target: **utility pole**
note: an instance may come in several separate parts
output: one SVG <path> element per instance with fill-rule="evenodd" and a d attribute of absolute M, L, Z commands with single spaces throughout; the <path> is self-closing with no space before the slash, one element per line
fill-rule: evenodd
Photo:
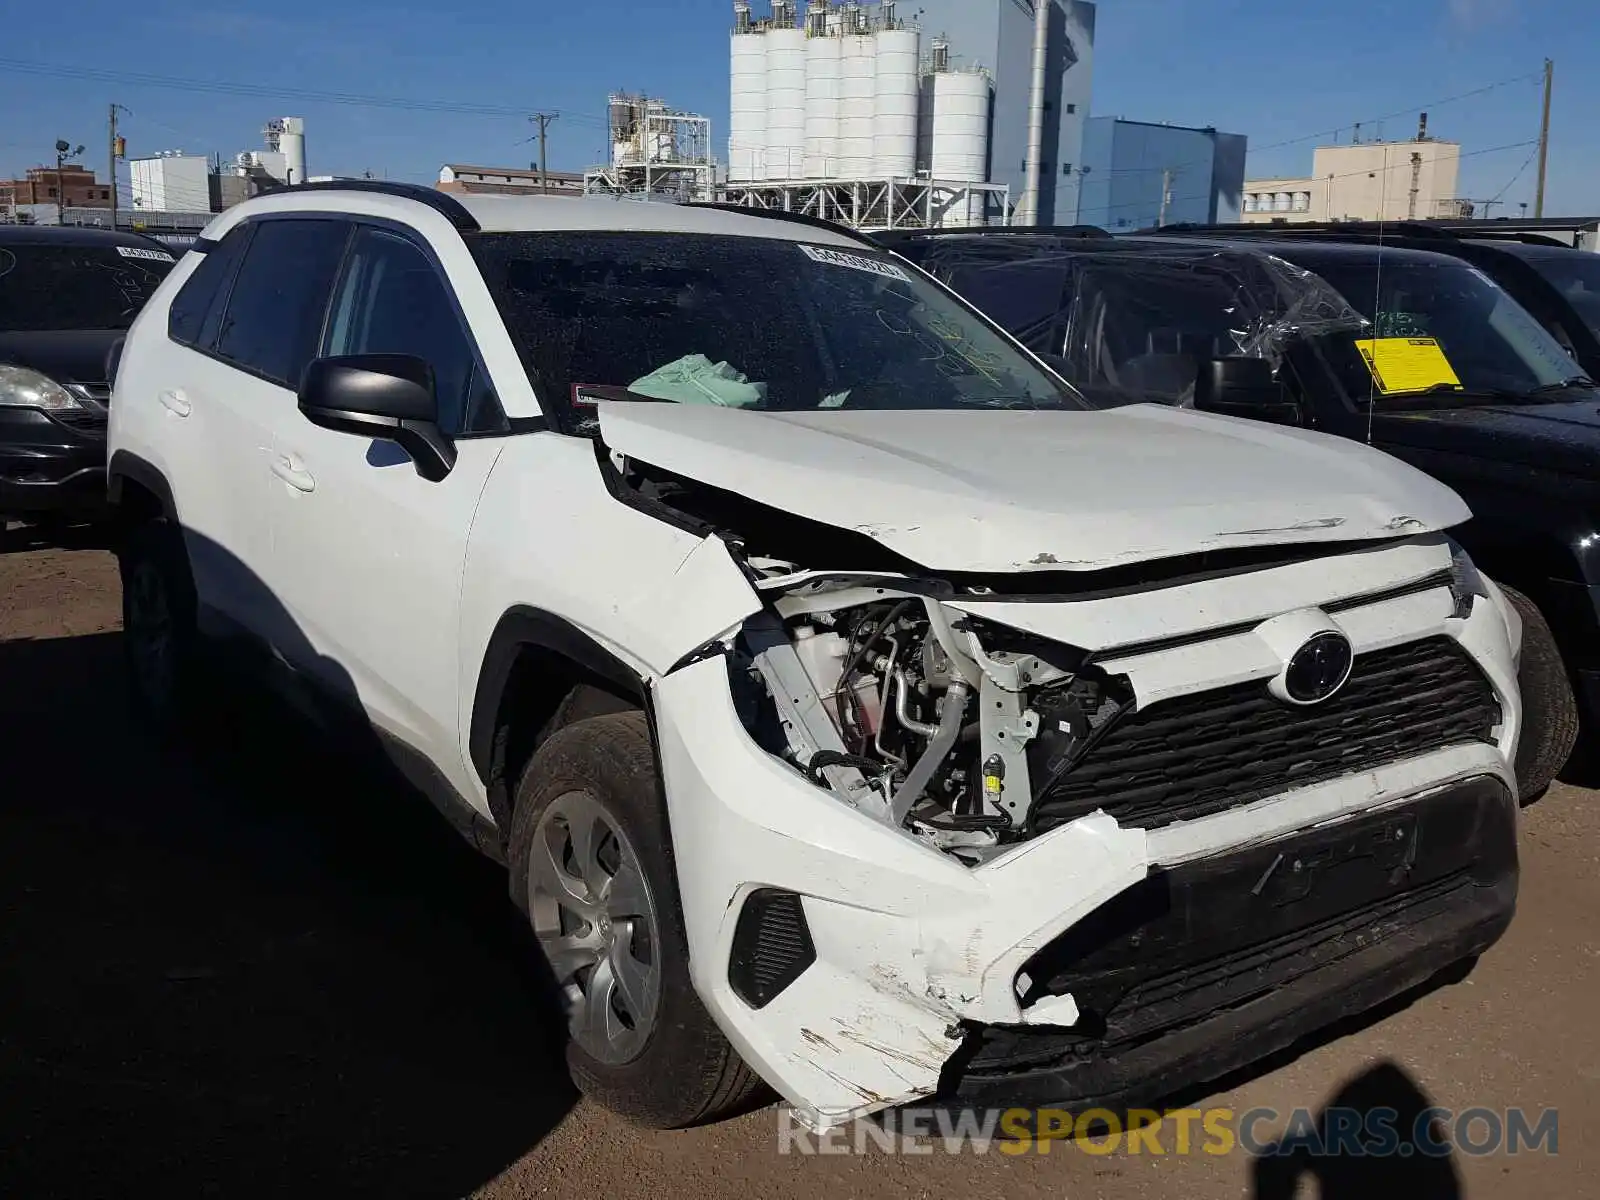
<path fill-rule="evenodd" d="M 1551 106 L 1553 85 L 1553 61 L 1547 58 L 1544 63 L 1543 108 L 1538 150 L 1538 169 L 1534 216 L 1541 219 L 1544 214 L 1544 206 Z"/>
<path fill-rule="evenodd" d="M 109 128 L 108 161 L 110 208 L 110 227 L 114 232 L 117 227 L 118 203 L 117 163 L 120 158 L 125 157 L 125 141 L 117 134 L 117 117 L 120 106 L 114 102 L 109 105 Z"/>
<path fill-rule="evenodd" d="M 538 123 L 539 153 L 539 170 L 541 190 L 542 194 L 548 194 L 547 147 L 547 132 L 549 124 L 553 122 L 559 118 L 559 113 L 541 113 L 533 114 L 530 120 Z"/>

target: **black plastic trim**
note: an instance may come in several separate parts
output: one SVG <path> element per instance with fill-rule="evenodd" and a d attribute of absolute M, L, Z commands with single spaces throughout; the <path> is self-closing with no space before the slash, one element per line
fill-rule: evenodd
<path fill-rule="evenodd" d="M 862 245 L 877 249 L 883 249 L 874 239 L 852 228 L 818 217 L 805 214 L 753 207 L 733 203 L 713 201 L 691 202 L 687 207 L 719 210 L 743 215 L 806 225 L 836 233 Z"/>
<path fill-rule="evenodd" d="M 178 521 L 178 512 L 170 485 L 160 470 L 146 460 L 125 449 L 119 449 L 112 454 L 107 467 L 108 497 L 113 506 L 121 502 L 121 485 L 124 480 L 131 480 L 155 496 L 161 504 L 163 514 L 169 519 Z"/>
<path fill-rule="evenodd" d="M 195 238 L 187 249 L 191 252 L 203 255 L 211 252 L 220 244 L 219 240 L 206 237 L 202 235 Z"/>
<path fill-rule="evenodd" d="M 806 921 L 801 896 L 781 889 L 763 888 L 750 892 L 741 908 L 731 946 L 728 970 L 729 987 L 752 1009 L 762 1009 L 796 981 L 817 960 L 815 946 Z"/>
<path fill-rule="evenodd" d="M 464 206 L 451 195 L 426 185 L 376 180 L 334 180 L 287 185 L 264 190 L 260 196 L 290 195 L 311 192 L 339 192 L 387 195 L 420 203 L 445 217 L 461 233 L 480 232 L 481 226 Z M 346 217 L 356 218 L 361 215 L 345 213 Z"/>
<path fill-rule="evenodd" d="M 559 616 L 526 606 L 515 606 L 503 614 L 488 643 L 476 685 L 469 734 L 469 755 L 479 779 L 488 785 L 492 775 L 495 734 L 501 703 L 520 651 L 528 646 L 556 653 L 645 703 L 648 690 L 638 675 L 588 635 Z"/>

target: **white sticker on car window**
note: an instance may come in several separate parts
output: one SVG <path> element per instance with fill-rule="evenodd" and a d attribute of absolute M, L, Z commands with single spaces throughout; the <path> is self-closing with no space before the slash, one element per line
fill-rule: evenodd
<path fill-rule="evenodd" d="M 176 261 L 172 255 L 163 251 L 118 245 L 116 249 L 119 255 L 129 258 L 145 259 L 172 263 Z"/>
<path fill-rule="evenodd" d="M 817 262 L 870 273 L 887 278 L 908 281 L 910 276 L 895 264 L 868 256 L 803 243 L 798 246 L 808 257 Z"/>

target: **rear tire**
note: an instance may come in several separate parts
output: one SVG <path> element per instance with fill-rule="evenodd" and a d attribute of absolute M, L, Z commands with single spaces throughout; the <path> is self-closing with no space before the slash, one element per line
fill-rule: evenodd
<path fill-rule="evenodd" d="M 162 737 L 174 736 L 196 710 L 197 670 L 196 594 L 181 533 L 174 523 L 163 519 L 143 522 L 128 530 L 118 550 L 122 584 L 123 636 L 131 701 L 135 714 Z"/>
<path fill-rule="evenodd" d="M 745 1108 L 762 1083 L 739 1058 L 703 1006 L 690 981 L 687 944 L 650 735 L 644 715 L 636 710 L 593 717 L 556 730 L 528 763 L 517 790 L 510 841 L 511 887 L 514 900 L 531 922 L 571 1015 L 567 1059 L 574 1081 L 585 1095 L 635 1123 L 652 1128 L 676 1128 L 710 1121 Z M 626 974 L 634 976 L 630 987 L 615 983 L 615 1003 L 598 996 Z"/>
<path fill-rule="evenodd" d="M 1529 598 L 1509 586 L 1499 585 L 1522 619 L 1523 633 L 1519 679 L 1524 711 L 1524 728 L 1515 761 L 1521 803 L 1528 804 L 1545 792 L 1571 757 L 1579 735 L 1579 717 L 1576 699 L 1559 649 L 1545 617 Z"/>

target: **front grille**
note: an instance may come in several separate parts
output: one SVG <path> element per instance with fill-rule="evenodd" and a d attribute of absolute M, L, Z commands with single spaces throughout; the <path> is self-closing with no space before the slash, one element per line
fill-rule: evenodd
<path fill-rule="evenodd" d="M 107 413 L 102 410 L 57 410 L 49 414 L 57 423 L 80 432 L 104 434 L 108 421 Z"/>
<path fill-rule="evenodd" d="M 1501 712 L 1487 679 L 1454 639 L 1434 638 L 1359 656 L 1346 686 L 1330 701 L 1305 709 L 1279 703 L 1261 680 L 1162 702 L 1127 716 L 1035 805 L 1033 820 L 1041 832 L 1102 808 L 1124 825 L 1152 828 L 1214 813 L 1288 790 L 1371 769 L 1448 746 L 1491 742 Z"/>

